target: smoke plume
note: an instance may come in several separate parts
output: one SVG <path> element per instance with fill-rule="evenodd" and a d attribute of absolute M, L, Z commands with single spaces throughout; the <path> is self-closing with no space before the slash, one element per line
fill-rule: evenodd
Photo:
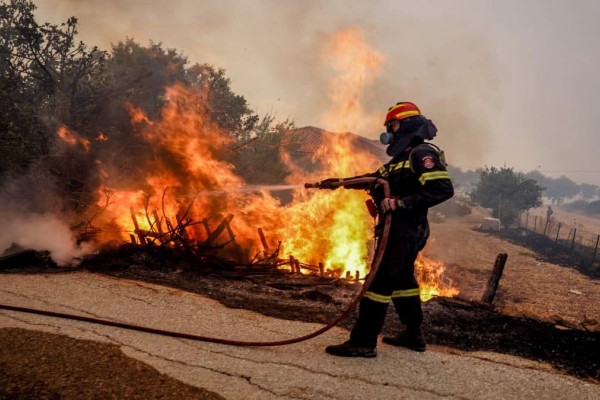
<path fill-rule="evenodd" d="M 15 214 L 7 210 L 1 210 L 0 217 L 3 221 L 3 228 L 0 234 L 0 254 L 15 244 L 23 248 L 39 251 L 49 251 L 51 259 L 60 266 L 74 265 L 78 263 L 78 258 L 91 251 L 89 247 L 78 247 L 70 228 L 61 217 L 51 214 L 37 214 L 33 213 L 23 214 Z"/>

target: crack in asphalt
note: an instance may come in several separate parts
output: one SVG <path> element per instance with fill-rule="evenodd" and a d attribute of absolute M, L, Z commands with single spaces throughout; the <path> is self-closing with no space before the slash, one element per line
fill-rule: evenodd
<path fill-rule="evenodd" d="M 352 381 L 359 381 L 369 385 L 391 387 L 399 389 L 406 389 L 418 392 L 422 392 L 442 397 L 455 396 L 452 394 L 444 393 L 440 393 L 433 390 L 416 387 L 385 382 L 380 382 L 372 380 L 356 375 L 337 374 L 324 370 L 317 370 L 300 364 L 271 361 L 259 361 L 218 351 L 200 348 L 189 343 L 189 340 L 183 339 L 176 339 L 182 342 L 182 343 L 198 350 L 216 354 L 227 357 L 259 364 L 293 368 L 315 375 L 322 376 L 324 375 L 334 379 L 344 379 Z"/>
<path fill-rule="evenodd" d="M 53 311 L 65 313 L 64 311 L 57 311 L 56 308 L 57 306 L 68 310 L 72 312 L 76 312 L 84 315 L 83 316 L 91 317 L 99 319 L 105 319 L 105 316 L 88 311 L 83 310 L 79 308 L 74 307 L 67 304 L 56 302 L 51 303 L 51 302 L 43 298 L 35 296 L 29 295 L 25 295 L 21 293 L 18 293 L 5 290 L 1 290 L 1 292 L 7 293 L 23 299 L 38 301 L 54 309 Z M 47 311 L 52 311 L 51 309 Z"/>

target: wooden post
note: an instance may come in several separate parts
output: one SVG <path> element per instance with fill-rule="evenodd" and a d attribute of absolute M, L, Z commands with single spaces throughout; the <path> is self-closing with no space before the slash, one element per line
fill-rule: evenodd
<path fill-rule="evenodd" d="M 361 271 L 357 270 L 355 272 L 355 280 L 357 283 L 360 279 L 360 272 Z"/>
<path fill-rule="evenodd" d="M 549 222 L 549 219 L 546 219 L 545 227 L 544 228 L 544 233 L 542 233 L 546 236 L 548 226 Z"/>
<path fill-rule="evenodd" d="M 352 278 L 351 271 L 347 270 L 346 273 L 346 279 L 349 280 Z"/>
<path fill-rule="evenodd" d="M 231 237 L 232 233 L 230 230 L 229 223 L 233 218 L 233 215 L 229 214 L 221 223 L 208 237 L 204 243 L 205 245 L 209 245 L 216 240 L 221 233 L 227 228 Z"/>
<path fill-rule="evenodd" d="M 295 261 L 296 273 L 301 274 L 301 270 L 300 263 L 298 259 L 295 259 Z"/>
<path fill-rule="evenodd" d="M 571 241 L 570 240 L 573 229 L 571 228 L 569 232 L 568 236 L 565 242 L 567 243 Z"/>
<path fill-rule="evenodd" d="M 153 213 L 155 220 L 156 232 L 157 230 L 158 234 L 162 236 L 163 235 L 162 224 L 160 219 L 156 210 L 154 210 Z"/>
<path fill-rule="evenodd" d="M 289 262 L 292 274 L 293 273 L 295 272 L 295 261 L 293 256 L 291 254 L 289 257 Z"/>
<path fill-rule="evenodd" d="M 487 284 L 486 289 L 482 298 L 482 302 L 486 303 L 491 305 L 495 296 L 504 267 L 506 263 L 507 257 L 507 253 L 500 253 L 497 257 L 494 266 L 494 268 L 490 277 Z"/>
<path fill-rule="evenodd" d="M 268 257 L 269 253 L 269 247 L 267 242 L 263 231 L 262 228 L 259 227 L 258 229 L 258 233 L 264 250 L 264 253 L 263 251 L 265 257 Z"/>
<path fill-rule="evenodd" d="M 139 242 L 141 245 L 146 244 L 145 236 L 144 235 L 140 229 L 134 209 L 131 206 L 130 211 L 131 216 L 135 229 L 134 233 L 138 235 Z"/>
<path fill-rule="evenodd" d="M 131 242 L 134 244 L 137 244 L 137 242 L 134 235 L 133 234 L 129 234 Z"/>
<path fill-rule="evenodd" d="M 590 264 L 590 268 L 593 267 L 594 262 L 596 257 L 597 252 L 599 243 L 600 241 L 600 235 L 597 236 L 597 240 L 596 242 L 593 256 Z"/>
<path fill-rule="evenodd" d="M 231 242 L 237 245 L 237 243 L 235 239 L 235 236 L 232 229 L 230 225 L 230 222 L 233 217 L 234 216 L 230 214 L 224 221 L 224 223 L 225 225 L 230 238 Z"/>
<path fill-rule="evenodd" d="M 319 272 L 321 277 L 324 277 L 325 273 L 324 274 L 325 270 L 324 272 L 324 266 L 322 262 L 319 262 L 318 266 L 319 268 Z"/>
<path fill-rule="evenodd" d="M 202 223 L 208 239 L 209 236 L 210 238 L 211 232 L 210 227 L 206 218 L 205 218 L 201 221 Z"/>
<path fill-rule="evenodd" d="M 555 242 L 558 242 L 559 234 L 561 227 L 561 223 L 559 222 L 557 230 L 557 233 Z"/>
<path fill-rule="evenodd" d="M 577 228 L 574 228 L 573 237 L 571 245 L 571 250 L 573 250 L 575 241 Z"/>

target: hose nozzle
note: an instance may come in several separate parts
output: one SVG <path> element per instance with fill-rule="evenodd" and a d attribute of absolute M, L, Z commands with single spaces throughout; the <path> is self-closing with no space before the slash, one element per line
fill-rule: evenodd
<path fill-rule="evenodd" d="M 305 182 L 304 187 L 309 189 L 311 188 L 315 188 L 320 189 L 321 187 L 321 183 L 319 182 L 315 182 L 313 183 L 306 183 Z"/>

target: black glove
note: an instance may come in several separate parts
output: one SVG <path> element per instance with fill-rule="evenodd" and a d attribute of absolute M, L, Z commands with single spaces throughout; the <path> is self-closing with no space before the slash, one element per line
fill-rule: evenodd
<path fill-rule="evenodd" d="M 335 185 L 333 184 L 337 184 L 342 181 L 341 180 L 340 178 L 330 178 L 319 182 L 319 188 L 322 189 L 328 189 L 333 190 L 337 189 L 340 185 Z"/>

